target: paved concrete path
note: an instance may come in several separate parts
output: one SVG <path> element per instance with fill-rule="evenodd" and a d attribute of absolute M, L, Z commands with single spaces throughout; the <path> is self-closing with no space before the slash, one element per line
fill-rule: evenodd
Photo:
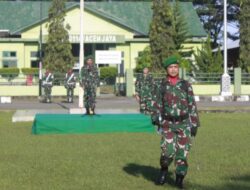
<path fill-rule="evenodd" d="M 32 98 L 16 98 L 12 100 L 12 103 L 0 104 L 0 110 L 11 110 L 16 111 L 12 119 L 13 122 L 22 121 L 33 121 L 35 114 L 40 113 L 85 113 L 85 109 L 78 109 L 78 99 L 75 99 L 75 103 L 67 103 L 61 98 L 53 99 L 53 103 L 41 103 L 38 99 Z M 104 95 L 106 96 L 101 96 L 97 98 L 96 113 L 100 114 L 105 113 L 139 113 L 138 104 L 134 98 L 124 97 L 119 97 L 112 95 Z M 250 112 L 250 101 L 246 102 L 238 102 L 234 101 L 230 102 L 222 102 L 200 101 L 202 102 L 197 102 L 198 110 L 202 112 Z"/>
<path fill-rule="evenodd" d="M 38 99 L 32 98 L 18 98 L 16 99 L 12 99 L 12 103 L 4 103 L 0 104 L 0 110 L 18 110 L 41 109 L 48 110 L 53 109 L 57 109 L 68 110 L 72 108 L 78 108 L 78 99 L 75 99 L 74 103 L 66 103 L 65 100 L 61 99 L 62 98 L 53 99 L 52 103 L 41 103 Z M 96 108 L 99 109 L 138 109 L 138 104 L 135 99 L 136 98 L 126 97 L 119 97 L 111 95 L 107 95 L 105 96 L 101 96 L 97 98 Z M 250 110 L 250 101 L 244 102 L 239 102 L 235 101 L 229 102 L 219 102 L 203 101 L 199 101 L 201 102 L 197 102 L 198 109 L 201 110 L 205 108 L 225 108 L 230 107 L 241 108 L 245 108 L 249 107 Z"/>

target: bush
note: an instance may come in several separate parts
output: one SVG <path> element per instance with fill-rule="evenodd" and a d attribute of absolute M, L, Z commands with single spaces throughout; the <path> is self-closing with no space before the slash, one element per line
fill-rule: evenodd
<path fill-rule="evenodd" d="M 24 75 L 38 75 L 39 73 L 39 68 L 22 68 L 21 70 Z"/>
<path fill-rule="evenodd" d="M 115 81 L 117 74 L 117 68 L 115 67 L 101 67 L 100 70 L 100 79 L 102 80 L 106 80 L 104 81 L 108 84 L 114 84 L 115 82 Z"/>
<path fill-rule="evenodd" d="M 100 79 L 113 78 L 117 76 L 117 68 L 115 67 L 101 67 L 100 70 Z"/>
<path fill-rule="evenodd" d="M 13 78 L 19 75 L 20 71 L 19 68 L 10 67 L 8 68 L 0 68 L 0 74 L 2 77 L 6 77 Z"/>

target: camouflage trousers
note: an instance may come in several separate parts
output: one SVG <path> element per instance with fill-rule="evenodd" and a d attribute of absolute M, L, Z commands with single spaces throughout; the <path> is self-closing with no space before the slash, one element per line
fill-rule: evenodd
<path fill-rule="evenodd" d="M 48 85 L 44 86 L 44 94 L 45 102 L 51 102 L 51 96 L 52 90 L 52 86 L 46 86 Z"/>
<path fill-rule="evenodd" d="M 183 175 L 185 176 L 187 172 L 188 168 L 187 157 L 191 147 L 191 134 L 190 127 L 188 127 L 188 124 L 185 123 L 181 124 L 172 124 L 168 126 L 167 127 L 163 125 L 161 144 L 161 151 L 162 149 L 161 156 L 161 160 L 160 162 L 162 166 L 162 158 L 165 158 L 168 166 L 170 165 L 173 160 L 174 160 L 176 168 L 176 174 Z"/>
<path fill-rule="evenodd" d="M 67 90 L 67 98 L 68 102 L 73 102 L 74 92 L 74 87 L 68 87 L 66 88 Z"/>
<path fill-rule="evenodd" d="M 147 97 L 141 97 L 140 100 L 140 112 L 146 114 L 150 114 L 152 110 L 151 102 L 151 98 Z"/>
<path fill-rule="evenodd" d="M 84 102 L 85 108 L 91 108 L 93 110 L 95 109 L 95 105 L 96 101 L 95 103 L 96 95 L 96 87 L 90 86 L 92 87 L 85 87 L 84 90 Z"/>

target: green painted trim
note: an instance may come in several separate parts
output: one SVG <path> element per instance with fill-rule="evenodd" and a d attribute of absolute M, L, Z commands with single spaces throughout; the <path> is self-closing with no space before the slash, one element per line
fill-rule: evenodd
<path fill-rule="evenodd" d="M 207 38 L 207 36 L 203 37 L 205 36 L 195 36 L 197 37 L 187 38 L 185 41 L 185 43 L 198 43 L 205 42 Z"/>
<path fill-rule="evenodd" d="M 39 41 L 39 39 L 30 39 L 16 38 L 0 38 L 0 43 L 13 42 L 13 43 L 16 42 L 34 42 L 38 43 Z"/>
<path fill-rule="evenodd" d="M 125 36 L 123 35 L 104 34 L 103 34 L 88 34 L 84 35 L 84 43 L 116 43 L 125 43 Z M 80 35 L 69 35 L 69 41 L 72 43 L 80 43 Z M 45 35 L 45 39 L 49 38 L 48 37 L 48 35 Z"/>
<path fill-rule="evenodd" d="M 125 39 L 126 42 L 149 42 L 150 41 L 149 38 L 136 38 L 132 39 Z"/>

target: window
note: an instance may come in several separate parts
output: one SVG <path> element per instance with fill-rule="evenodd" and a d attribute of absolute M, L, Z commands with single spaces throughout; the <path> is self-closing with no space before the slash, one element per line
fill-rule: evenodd
<path fill-rule="evenodd" d="M 16 51 L 3 51 L 2 54 L 3 59 L 2 60 L 2 67 L 6 68 L 11 67 L 17 67 L 17 62 Z"/>
<path fill-rule="evenodd" d="M 33 51 L 31 52 L 30 53 L 30 57 L 33 58 L 38 58 L 39 56 L 39 52 Z"/>
<path fill-rule="evenodd" d="M 33 58 L 38 58 L 36 59 L 40 58 L 40 52 L 41 54 L 41 56 L 44 57 L 44 53 L 42 50 L 42 52 L 37 51 L 33 51 L 31 52 L 30 53 L 30 57 Z"/>
<path fill-rule="evenodd" d="M 16 52 L 14 51 L 3 51 L 3 58 L 10 57 L 16 57 Z"/>
<path fill-rule="evenodd" d="M 4 65 L 1 65 L 5 68 L 12 67 L 17 67 L 17 61 L 15 60 L 3 60 L 2 64 Z"/>
<path fill-rule="evenodd" d="M 39 61 L 37 60 L 32 60 L 31 63 L 31 67 L 34 68 L 38 68 L 39 66 Z"/>
<path fill-rule="evenodd" d="M 38 68 L 39 67 L 40 53 L 39 51 L 31 51 L 30 54 L 30 66 L 33 68 Z M 41 52 L 42 54 L 41 56 L 43 57 L 43 52 Z"/>

